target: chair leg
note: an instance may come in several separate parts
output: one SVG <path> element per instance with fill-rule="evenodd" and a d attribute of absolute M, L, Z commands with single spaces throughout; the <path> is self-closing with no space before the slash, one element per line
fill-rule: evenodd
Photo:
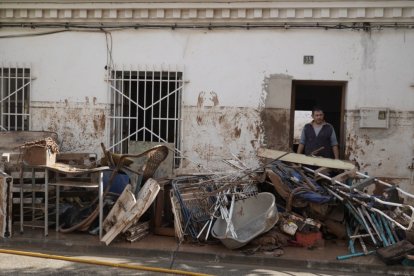
<path fill-rule="evenodd" d="M 60 231 L 59 230 L 59 211 L 60 195 L 60 186 L 58 185 L 56 185 L 56 232 Z"/>
<path fill-rule="evenodd" d="M 23 206 L 23 179 L 24 171 L 22 166 L 20 169 L 20 232 L 22 235 L 24 231 L 23 226 L 23 217 L 24 213 Z"/>
<path fill-rule="evenodd" d="M 45 223 L 44 227 L 45 227 L 44 231 L 44 235 L 47 236 L 48 236 L 48 185 L 49 180 L 48 169 L 45 169 L 45 183 L 44 187 L 45 199 L 45 204 L 44 206 L 45 210 L 44 209 L 45 217 Z"/>

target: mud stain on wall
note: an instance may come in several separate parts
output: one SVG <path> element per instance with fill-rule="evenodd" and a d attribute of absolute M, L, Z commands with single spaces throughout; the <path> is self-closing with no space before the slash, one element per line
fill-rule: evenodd
<path fill-rule="evenodd" d="M 68 151 L 81 152 L 92 152 L 100 154 L 100 142 L 107 142 L 106 125 L 106 118 L 109 113 L 108 107 L 104 105 L 90 105 L 86 98 L 84 103 L 74 103 L 67 100 L 63 102 L 32 102 L 31 110 L 32 120 L 32 130 L 44 130 L 53 131 L 58 134 L 58 138 L 62 152 Z"/>
<path fill-rule="evenodd" d="M 404 189 L 412 193 L 414 192 L 414 187 L 410 186 L 410 171 L 407 169 L 414 155 L 414 143 L 412 138 L 414 134 L 414 117 L 412 112 L 390 111 L 389 128 L 361 128 L 359 125 L 360 117 L 359 110 L 348 110 L 346 113 L 346 122 L 345 159 L 350 160 L 355 162 L 360 171 L 365 172 L 372 176 L 375 176 L 392 184 L 397 184 Z"/>
<path fill-rule="evenodd" d="M 241 129 L 237 127 L 234 128 L 234 132 L 233 136 L 236 138 L 240 138 L 241 133 Z"/>
<path fill-rule="evenodd" d="M 267 148 L 285 151 L 289 151 L 290 135 L 290 110 L 288 109 L 264 108 L 261 112 L 261 117 L 263 125 L 264 135 L 264 143 Z"/>
<path fill-rule="evenodd" d="M 250 108 L 227 107 L 219 106 L 219 95 L 215 93 L 209 93 L 210 97 L 206 97 L 205 93 L 201 92 L 198 96 L 197 107 L 185 106 L 183 109 L 183 125 L 185 141 L 184 144 L 184 151 L 190 155 L 190 159 L 200 163 L 205 168 L 222 171 L 230 168 L 223 164 L 223 159 L 227 159 L 231 158 L 235 155 L 248 164 L 257 164 L 256 150 L 261 144 L 260 139 L 262 139 L 261 124 L 259 113 L 256 109 Z M 195 163 L 190 162 L 185 164 L 189 169 L 197 167 Z"/>
<path fill-rule="evenodd" d="M 213 90 L 212 92 L 211 90 L 210 95 L 211 96 L 210 99 L 214 106 L 218 106 L 219 105 L 219 101 L 217 93 L 216 94 Z"/>
<path fill-rule="evenodd" d="M 102 113 L 98 115 L 94 115 L 93 124 L 95 132 L 96 133 L 101 133 L 99 132 L 105 131 L 106 117 L 103 111 Z"/>

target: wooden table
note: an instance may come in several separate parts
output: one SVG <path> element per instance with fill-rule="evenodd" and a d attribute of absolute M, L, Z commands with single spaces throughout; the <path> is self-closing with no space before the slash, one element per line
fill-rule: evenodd
<path fill-rule="evenodd" d="M 39 169 L 44 169 L 45 175 L 44 191 L 45 195 L 45 206 L 44 210 L 45 216 L 45 222 L 44 226 L 45 230 L 45 236 L 48 236 L 48 208 L 49 202 L 48 191 L 49 185 L 56 186 L 56 231 L 59 231 L 59 212 L 60 190 L 61 186 L 67 187 L 90 188 L 98 188 L 99 223 L 99 237 L 102 237 L 103 206 L 103 172 L 111 169 L 108 167 L 98 167 L 85 169 L 61 163 L 54 163 L 56 164 L 45 166 L 47 165 L 33 166 L 23 166 L 32 170 Z M 86 174 L 99 173 L 98 182 L 90 182 L 70 181 L 59 179 L 54 183 L 49 183 L 49 172 L 51 171 L 70 176 L 74 176 L 82 174 Z M 23 185 L 21 185 L 21 230 L 23 233 Z"/>

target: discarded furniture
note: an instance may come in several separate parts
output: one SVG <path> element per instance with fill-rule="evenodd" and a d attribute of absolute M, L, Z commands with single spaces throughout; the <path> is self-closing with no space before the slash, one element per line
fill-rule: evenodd
<path fill-rule="evenodd" d="M 104 226 L 106 233 L 101 239 L 101 241 L 108 245 L 115 239 L 117 235 L 129 229 L 133 225 L 138 222 L 139 219 L 151 205 L 155 199 L 160 189 L 159 184 L 154 180 L 150 178 L 144 185 L 136 198 L 132 192 L 130 185 L 127 186 L 106 218 L 104 222 Z"/>
<path fill-rule="evenodd" d="M 98 203 L 99 225 L 99 236 L 102 237 L 103 205 L 103 196 L 104 192 L 103 183 L 103 172 L 109 170 L 109 167 L 103 166 L 105 167 L 85 168 L 87 169 L 76 167 L 76 166 L 60 163 L 55 163 L 54 165 L 46 166 L 47 174 L 51 171 L 55 172 L 59 174 L 65 174 L 68 178 L 57 178 L 55 182 L 49 184 L 56 187 L 56 231 L 62 231 L 62 228 L 59 227 L 59 216 L 60 194 L 60 187 L 68 187 L 85 188 L 98 189 Z M 76 181 L 70 180 L 71 177 L 75 177 L 81 175 L 92 175 L 97 173 L 97 177 L 90 176 L 89 181 Z"/>
<path fill-rule="evenodd" d="M 46 131 L 0 131 L 0 152 L 1 156 L 0 167 L 6 173 L 14 180 L 11 191 L 14 195 L 12 200 L 13 204 L 19 210 L 21 202 L 20 196 L 22 187 L 20 178 L 25 178 L 31 182 L 32 176 L 32 171 L 23 171 L 23 175 L 21 175 L 21 166 L 20 164 L 22 160 L 20 146 L 28 142 L 41 140 L 50 137 L 56 142 L 58 135 L 54 132 Z M 31 184 L 24 184 L 25 191 L 32 194 L 32 205 L 36 201 L 42 200 L 43 196 L 36 192 L 32 193 L 31 189 Z M 44 171 L 42 172 L 35 172 L 36 178 L 40 180 L 44 178 Z M 10 217 L 19 215 L 22 219 L 20 212 L 11 212 Z M 30 198 L 25 200 L 30 201 Z"/>
<path fill-rule="evenodd" d="M 202 238 L 208 240 L 214 219 L 220 216 L 225 219 L 230 226 L 230 231 L 234 230 L 231 226 L 231 212 L 228 206 L 232 206 L 236 200 L 243 199 L 256 195 L 258 191 L 257 184 L 258 183 L 256 169 L 245 169 L 234 172 L 226 173 L 213 173 L 209 175 L 185 176 L 175 178 L 171 181 L 173 190 L 171 194 L 171 202 L 174 215 L 174 224 L 176 236 L 182 241 L 186 235 L 191 237 L 194 241 Z"/>
<path fill-rule="evenodd" d="M 101 142 L 101 146 L 105 156 L 108 161 L 109 165 L 117 172 L 124 172 L 131 176 L 129 178 L 133 179 L 132 175 L 138 176 L 136 183 L 131 183 L 134 194 L 137 195 L 141 185 L 145 184 L 148 179 L 153 177 L 156 171 L 160 165 L 167 157 L 169 152 L 167 147 L 162 145 L 158 145 L 141 153 L 135 154 L 122 154 L 118 156 L 118 161 L 117 159 L 115 163 L 112 153 L 106 150 L 105 146 Z M 127 160 L 133 161 L 138 159 L 144 159 L 144 161 L 140 160 L 143 164 L 141 169 L 132 168 L 127 165 L 125 165 Z"/>
<path fill-rule="evenodd" d="M 241 200 L 235 201 L 232 212 L 231 221 L 234 227 L 234 234 L 230 233 L 228 223 L 223 219 L 219 217 L 215 222 L 212 229 L 212 235 L 221 241 L 224 245 L 230 249 L 240 248 L 259 235 L 268 231 L 277 223 L 279 217 L 275 201 L 273 194 L 265 192 L 266 193 L 260 193 L 256 196 Z"/>
<path fill-rule="evenodd" d="M 18 147 L 21 153 L 20 174 L 20 230 L 22 234 L 24 230 L 24 226 L 28 226 L 40 228 L 44 228 L 44 233 L 46 237 L 48 235 L 49 219 L 49 206 L 48 202 L 49 192 L 48 180 L 49 176 L 48 171 L 46 167 L 54 164 L 56 160 L 56 155 L 59 151 L 55 140 L 49 136 L 44 139 L 26 142 Z M 44 181 L 41 185 L 36 185 L 36 173 L 37 169 L 44 173 Z M 32 174 L 31 181 L 31 185 L 24 185 L 24 173 L 26 170 L 30 170 Z M 32 213 L 30 222 L 25 223 L 25 210 Z M 41 199 L 37 202 L 36 194 L 43 191 L 44 199 L 43 203 Z M 28 204 L 26 204 L 26 199 L 28 199 Z M 28 194 L 28 198 L 24 196 Z"/>
<path fill-rule="evenodd" d="M 66 187 L 89 188 L 98 189 L 99 232 L 102 237 L 103 205 L 103 171 L 108 170 L 110 167 L 96 167 L 96 162 L 94 165 L 88 164 L 76 164 L 72 165 L 63 163 L 55 163 L 56 158 L 55 154 L 57 150 L 50 150 L 51 141 L 46 140 L 46 145 L 35 142 L 29 142 L 24 144 L 23 162 L 21 168 L 23 173 L 24 169 L 28 168 L 32 170 L 32 199 L 31 206 L 26 207 L 24 195 L 26 191 L 23 187 L 23 177 L 21 177 L 20 201 L 21 223 L 21 232 L 23 232 L 23 227 L 28 225 L 24 223 L 24 210 L 28 208 L 32 208 L 32 223 L 38 222 L 34 214 L 36 209 L 42 209 L 44 216 L 44 225 L 32 224 L 31 227 L 43 227 L 46 236 L 48 235 L 49 219 L 49 209 L 51 206 L 56 214 L 56 232 L 59 228 L 60 187 Z M 44 202 L 43 207 L 39 207 L 34 201 L 34 196 L 36 192 L 35 187 L 35 170 L 43 170 L 45 178 L 42 184 L 44 195 Z M 96 160 L 96 156 L 91 156 L 91 154 L 78 154 L 79 159 L 74 158 L 77 154 L 72 154 L 68 155 L 62 154 L 59 160 L 69 163 L 68 159 L 71 158 L 75 161 L 87 157 L 86 161 L 89 163 L 91 158 Z M 50 185 L 56 187 L 56 205 L 49 204 L 49 189 Z M 56 173 L 56 177 L 55 181 L 51 181 L 50 176 L 52 172 Z M 53 153 L 53 158 L 48 159 Z M 35 149 L 34 154 L 31 150 Z M 46 154 L 45 158 L 42 157 Z M 98 176 L 93 175 L 98 174 Z"/>
<path fill-rule="evenodd" d="M 293 165 L 290 166 L 280 161 L 275 161 L 272 165 L 268 165 L 265 171 L 272 184 L 276 191 L 286 203 L 286 210 L 290 211 L 293 207 L 302 208 L 307 206 L 311 203 L 318 204 L 323 204 L 332 201 L 333 197 L 321 186 L 316 181 L 305 175 L 300 167 Z"/>
<path fill-rule="evenodd" d="M 96 207 L 90 214 L 90 215 L 75 225 L 64 229 L 60 226 L 59 231 L 67 233 L 77 230 L 86 230 L 97 217 L 99 214 L 99 230 L 101 240 L 102 238 L 102 215 L 103 199 L 108 193 L 117 174 L 121 172 L 128 172 L 139 176 L 136 191 L 137 193 L 139 190 L 140 184 L 150 178 L 154 173 L 158 166 L 165 158 L 168 153 L 168 148 L 161 146 L 157 147 L 136 155 L 132 154 L 124 155 L 114 155 L 108 151 L 106 149 L 103 143 L 100 143 L 108 166 L 97 168 L 94 170 L 99 170 L 102 168 L 102 171 L 107 170 L 111 170 L 111 175 L 105 188 L 103 188 L 102 175 L 100 173 L 99 190 L 99 203 Z M 125 165 L 128 157 L 138 158 L 139 157 L 146 157 L 148 158 L 142 172 L 137 172 L 130 169 Z"/>
<path fill-rule="evenodd" d="M 335 179 L 327 175 L 312 169 L 304 167 L 304 170 L 312 173 L 316 176 L 319 176 L 331 182 L 331 185 L 327 186 L 326 189 L 339 200 L 343 202 L 346 200 L 362 208 L 366 208 L 371 213 L 377 214 L 381 216 L 381 218 L 386 220 L 403 230 L 410 230 L 414 223 L 414 207 L 410 205 L 397 202 L 388 201 L 388 198 L 382 198 L 368 194 L 358 189 L 358 185 L 350 186 Z M 376 180 L 370 183 L 374 182 L 399 191 L 403 191 L 401 189 L 383 181 Z M 359 172 L 355 174 L 364 179 L 368 178 L 367 176 Z M 414 198 L 414 195 L 404 191 L 403 195 Z M 390 213 L 389 208 L 394 209 Z M 353 210 L 353 214 L 358 211 Z"/>
<path fill-rule="evenodd" d="M 24 222 L 25 199 L 24 194 L 27 191 L 22 182 L 20 191 L 21 191 L 20 203 L 21 209 L 20 208 L 21 215 L 21 230 L 22 234 L 25 226 L 39 227 L 44 228 L 45 237 L 48 235 L 48 227 L 53 223 L 49 223 L 49 208 L 54 208 L 53 212 L 56 212 L 56 231 L 62 230 L 59 226 L 60 187 L 92 188 L 98 190 L 98 202 L 99 224 L 99 231 L 102 236 L 103 207 L 103 172 L 110 169 L 107 167 L 100 167 L 85 169 L 70 165 L 61 163 L 56 163 L 52 165 L 48 165 L 30 166 L 29 168 L 33 171 L 32 186 L 31 192 L 32 194 L 41 190 L 44 194 L 44 203 L 36 203 L 30 202 L 32 206 L 26 208 L 32 208 L 34 214 L 35 209 L 42 208 L 44 215 L 44 226 L 38 223 L 30 224 Z M 40 186 L 35 184 L 35 170 L 44 170 L 44 182 Z M 56 205 L 49 203 L 49 189 L 50 185 L 56 187 Z M 70 179 L 80 175 L 84 176 L 87 174 L 98 174 L 98 176 L 89 178 L 89 181 L 74 181 Z M 63 174 L 67 176 L 66 178 L 57 178 L 55 182 L 50 182 L 49 176 L 52 171 L 58 174 Z M 37 218 L 32 218 L 32 222 L 38 221 Z M 38 206 L 41 204 L 42 207 Z"/>
<path fill-rule="evenodd" d="M 50 225 L 49 220 L 49 208 L 53 206 L 48 205 L 49 199 L 49 179 L 48 170 L 43 166 L 26 166 L 21 163 L 20 183 L 19 188 L 20 196 L 19 200 L 20 206 L 20 233 L 24 233 L 24 227 L 39 228 L 43 228 L 45 237 L 48 235 L 48 229 Z M 31 173 L 31 177 L 30 179 L 31 183 L 26 183 L 26 179 L 24 175 L 28 169 Z M 30 215 L 30 221 L 27 220 L 27 215 Z"/>
<path fill-rule="evenodd" d="M 171 180 L 173 190 L 171 194 L 171 201 L 173 208 L 175 222 L 174 223 L 176 235 L 180 240 L 184 239 L 184 234 L 189 234 L 194 239 L 198 239 L 199 235 L 202 231 L 204 226 L 212 217 L 212 213 L 208 212 L 214 209 L 215 198 L 211 197 L 205 195 L 207 191 L 212 191 L 216 188 L 214 182 L 206 176 L 181 176 Z"/>

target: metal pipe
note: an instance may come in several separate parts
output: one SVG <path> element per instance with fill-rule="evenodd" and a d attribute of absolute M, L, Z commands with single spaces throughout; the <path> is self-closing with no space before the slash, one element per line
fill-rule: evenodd
<path fill-rule="evenodd" d="M 352 254 L 354 254 L 355 253 L 354 240 L 351 235 L 351 231 L 350 227 L 348 223 L 346 223 L 346 230 L 349 238 L 349 242 L 348 246 Z"/>
<path fill-rule="evenodd" d="M 359 238 L 369 237 L 371 235 L 369 234 L 361 234 L 359 235 L 353 235 L 348 238 L 354 239 Z"/>
<path fill-rule="evenodd" d="M 357 221 L 360 225 L 364 227 L 365 230 L 365 226 L 363 222 L 360 217 L 360 216 L 354 206 L 352 206 L 348 201 L 345 205 Z"/>
<path fill-rule="evenodd" d="M 400 192 L 405 195 L 409 197 L 414 198 L 414 195 L 403 190 L 395 185 L 393 185 L 378 179 L 379 178 L 375 178 L 374 180 L 379 183 L 388 187 L 394 187 Z M 360 172 L 356 172 L 356 174 L 365 178 L 369 178 L 369 176 L 364 174 Z"/>
<path fill-rule="evenodd" d="M 370 215 L 372 220 L 375 224 L 378 230 L 384 246 L 388 246 L 389 244 L 386 238 L 383 230 L 381 226 L 375 217 L 375 216 L 372 212 Z"/>
<path fill-rule="evenodd" d="M 367 211 L 365 207 L 363 206 L 362 205 L 361 209 L 364 215 L 365 215 L 372 226 L 372 227 L 377 235 L 380 241 L 383 242 L 382 237 L 377 227 L 376 228 L 376 224 L 373 221 L 370 215 Z"/>
<path fill-rule="evenodd" d="M 235 193 L 234 195 L 233 193 L 231 202 L 230 206 L 229 215 L 229 220 L 232 221 L 232 216 L 234 208 L 235 200 Z M 227 224 L 226 233 L 227 233 L 229 229 L 230 225 L 229 223 Z M 233 225 L 232 222 L 231 224 Z"/>
<path fill-rule="evenodd" d="M 205 239 L 207 242 L 207 240 L 209 236 L 213 221 L 213 219 L 211 219 L 209 225 L 209 227 L 208 227 Z"/>
<path fill-rule="evenodd" d="M 376 251 L 368 251 L 367 253 L 363 252 L 360 252 L 347 255 L 337 256 L 336 259 L 339 260 L 344 260 L 354 257 L 364 256 L 369 255 L 374 253 Z"/>
<path fill-rule="evenodd" d="M 396 243 L 396 240 L 395 240 L 390 228 L 388 222 L 384 217 L 380 217 L 388 235 L 390 239 L 390 243 L 392 244 Z"/>
<path fill-rule="evenodd" d="M 376 246 L 377 244 L 377 242 L 373 235 L 369 226 L 365 219 L 363 214 L 361 208 L 357 208 L 358 211 L 360 215 L 365 227 L 368 232 L 369 236 L 370 234 L 371 239 Z"/>

